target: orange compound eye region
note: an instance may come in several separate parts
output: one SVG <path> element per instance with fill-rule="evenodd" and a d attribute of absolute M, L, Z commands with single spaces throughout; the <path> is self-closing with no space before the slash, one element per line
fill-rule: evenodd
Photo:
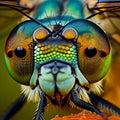
<path fill-rule="evenodd" d="M 5 49 L 5 58 L 6 66 L 10 75 L 11 75 L 14 80 L 22 84 L 29 85 L 29 81 L 31 77 L 33 70 L 33 53 L 32 55 L 33 50 L 32 46 L 29 45 L 33 42 L 32 34 L 28 35 L 27 32 L 25 34 L 24 29 L 27 28 L 29 27 L 27 26 L 28 27 L 24 26 L 27 25 L 23 23 L 23 24 L 20 25 L 15 28 L 11 33 L 8 38 L 6 42 Z M 23 29 L 21 29 L 21 25 L 22 27 Z"/>
<path fill-rule="evenodd" d="M 33 35 L 34 40 L 35 40 L 39 41 L 44 39 L 48 34 L 48 31 L 42 28 L 38 28 L 37 31 L 36 29 Z"/>
<path fill-rule="evenodd" d="M 105 37 L 102 32 L 102 34 L 98 32 L 94 31 L 90 32 L 92 33 L 81 33 L 83 34 L 79 35 L 78 40 L 79 45 L 80 43 L 80 47 L 78 49 L 78 55 L 79 65 L 81 70 L 84 75 L 88 80 L 91 83 L 96 82 L 103 78 L 106 74 L 110 65 L 111 59 L 111 49 L 107 36 Z"/>
<path fill-rule="evenodd" d="M 98 33 L 95 31 L 94 31 L 90 33 L 84 33 L 80 35 L 79 34 L 78 41 L 79 45 L 80 43 L 80 47 L 78 49 L 78 55 L 79 65 L 81 70 L 84 75 L 89 81 L 91 83 L 98 81 L 103 78 L 106 74 L 110 65 L 111 59 L 111 48 L 108 40 L 107 37 L 103 37 L 100 33 Z"/>
<path fill-rule="evenodd" d="M 63 31 L 63 35 L 66 39 L 71 40 L 75 40 L 73 39 L 77 38 L 77 34 L 76 30 L 72 28 L 69 28 Z"/>
<path fill-rule="evenodd" d="M 79 69 L 80 69 L 82 73 L 89 82 L 89 83 L 93 83 L 98 81 L 104 78 L 108 71 L 110 66 L 112 53 L 111 52 L 111 46 L 108 38 L 106 34 L 99 26 L 92 22 L 88 20 L 80 19 L 76 20 L 74 20 L 69 23 L 63 28 L 64 30 L 63 34 L 65 37 L 66 38 L 75 38 L 76 36 L 75 32 L 73 31 L 77 31 L 78 36 L 77 37 L 75 41 L 76 41 L 75 46 L 76 44 L 77 52 L 78 63 Z M 69 28 L 73 28 L 74 29 L 69 29 Z"/>

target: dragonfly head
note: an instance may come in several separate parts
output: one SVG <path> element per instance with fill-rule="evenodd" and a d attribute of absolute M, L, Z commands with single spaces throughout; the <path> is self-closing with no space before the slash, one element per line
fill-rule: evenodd
<path fill-rule="evenodd" d="M 76 83 L 82 86 L 88 86 L 93 83 L 100 81 L 106 74 L 109 68 L 111 59 L 111 47 L 107 36 L 103 30 L 99 26 L 94 23 L 90 21 L 81 19 L 76 19 L 78 20 L 73 20 L 64 26 L 60 25 L 55 25 L 53 31 L 47 29 L 30 21 L 22 23 L 15 28 L 10 35 L 6 43 L 5 52 L 5 58 L 7 67 L 10 74 L 16 81 L 22 84 L 28 85 L 32 87 L 32 89 L 39 85 L 40 89 L 49 97 L 52 99 L 56 99 L 60 97 L 62 99 L 66 97 L 70 92 Z"/>

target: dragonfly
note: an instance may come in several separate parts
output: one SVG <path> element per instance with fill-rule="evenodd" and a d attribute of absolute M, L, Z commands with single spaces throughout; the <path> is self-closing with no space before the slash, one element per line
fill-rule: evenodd
<path fill-rule="evenodd" d="M 74 2 L 71 0 L 55 0 L 54 3 L 50 0 L 44 1 L 38 1 L 36 0 L 33 4 L 31 1 L 27 2 L 23 1 L 10 1 L 0 1 L 1 12 L 3 21 L 7 22 L 9 20 L 4 17 L 9 15 L 1 11 L 12 11 L 12 17 L 15 16 L 15 21 L 10 21 L 13 26 L 17 25 L 12 31 L 8 37 L 6 41 L 5 50 L 5 60 L 7 68 L 12 78 L 16 81 L 21 84 L 22 92 L 20 96 L 16 101 L 5 113 L 2 118 L 4 120 L 9 119 L 23 106 L 25 102 L 33 100 L 38 106 L 33 119 L 36 120 L 42 120 L 44 112 L 46 112 L 46 108 L 49 103 L 62 107 L 67 106 L 72 106 L 74 110 L 80 111 L 80 108 L 95 112 L 105 118 L 104 114 L 101 109 L 103 108 L 110 114 L 120 114 L 120 109 L 111 103 L 100 97 L 103 93 L 103 85 L 108 71 L 110 66 L 112 55 L 112 48 L 110 42 L 114 45 L 113 48 L 115 51 L 114 55 L 118 55 L 116 48 L 120 43 L 118 38 L 120 31 L 118 24 L 119 22 L 120 0 L 101 0 L 93 2 L 93 3 L 88 0 L 75 0 Z M 5 29 L 0 36 L 4 36 L 5 32 L 10 28 L 4 28 Z M 108 24 L 112 29 L 107 28 Z M 100 109 L 99 108 L 101 104 L 102 108 Z"/>

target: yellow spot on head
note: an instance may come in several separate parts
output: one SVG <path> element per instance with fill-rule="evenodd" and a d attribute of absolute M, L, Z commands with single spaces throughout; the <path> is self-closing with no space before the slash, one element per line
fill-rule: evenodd
<path fill-rule="evenodd" d="M 40 40 L 44 39 L 48 34 L 48 31 L 42 28 L 38 28 L 34 33 L 34 38 L 39 41 Z"/>
<path fill-rule="evenodd" d="M 77 33 L 73 28 L 69 28 L 67 29 L 63 32 L 63 36 L 67 39 L 72 40 L 76 38 L 77 37 Z"/>

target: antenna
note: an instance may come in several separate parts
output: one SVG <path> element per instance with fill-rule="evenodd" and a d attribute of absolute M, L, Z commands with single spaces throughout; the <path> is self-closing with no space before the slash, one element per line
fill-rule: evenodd
<path fill-rule="evenodd" d="M 107 6 L 108 10 L 101 10 L 99 9 L 103 9 L 107 7 L 94 8 L 96 10 L 97 10 L 99 11 L 95 13 L 90 15 L 91 16 L 86 17 L 86 19 L 89 19 L 99 14 L 103 14 L 105 12 L 111 12 L 111 11 L 115 12 L 119 12 L 120 10 L 119 11 L 120 7 L 118 6 L 114 6 L 113 8 L 109 7 L 108 8 Z M 88 9 L 90 10 L 88 6 L 87 4 Z"/>

